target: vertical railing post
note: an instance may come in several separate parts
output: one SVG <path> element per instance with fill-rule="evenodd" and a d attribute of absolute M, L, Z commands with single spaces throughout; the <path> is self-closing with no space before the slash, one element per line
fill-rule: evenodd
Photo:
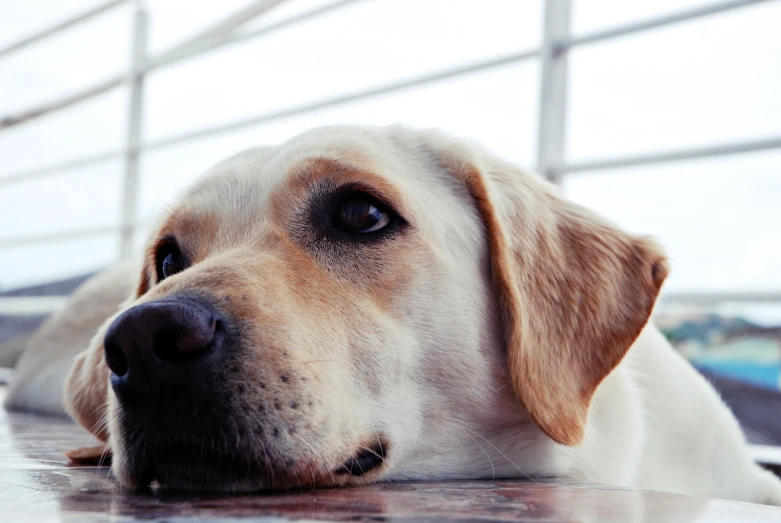
<path fill-rule="evenodd" d="M 147 36 L 148 16 L 143 0 L 136 0 L 136 6 L 134 14 L 132 52 L 130 67 L 129 98 L 125 144 L 125 160 L 123 184 L 121 190 L 122 197 L 120 223 L 120 258 L 126 258 L 130 256 L 134 238 L 138 208 L 140 147 L 143 121 L 144 81 L 147 46 Z"/>
<path fill-rule="evenodd" d="M 560 44 L 569 38 L 571 0 L 544 0 L 545 9 L 542 46 L 541 51 L 541 77 L 538 127 L 537 172 L 554 183 L 561 183 L 561 174 L 556 172 L 556 168 L 564 163 L 565 157 L 567 115 L 568 73 L 568 48 Z"/>

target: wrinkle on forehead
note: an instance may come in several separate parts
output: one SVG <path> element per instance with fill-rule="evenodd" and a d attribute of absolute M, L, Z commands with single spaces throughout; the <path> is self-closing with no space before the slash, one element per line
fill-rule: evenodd
<path fill-rule="evenodd" d="M 372 140 L 361 139 L 360 133 L 342 133 L 335 136 L 315 131 L 301 135 L 277 147 L 258 147 L 241 152 L 219 163 L 207 171 L 200 180 L 185 193 L 173 215 L 180 214 L 186 211 L 190 214 L 211 213 L 221 214 L 223 219 L 238 221 L 261 218 L 270 209 L 269 202 L 270 195 L 292 179 L 301 175 L 303 166 L 310 164 L 313 158 L 326 159 L 349 166 L 353 169 L 367 173 L 376 172 L 376 143 L 372 145 Z M 334 171 L 327 168 L 317 169 L 313 172 Z"/>
<path fill-rule="evenodd" d="M 200 228 L 196 233 L 203 242 L 209 237 L 220 244 L 231 245 L 256 237 L 270 226 L 284 230 L 292 218 L 304 211 L 310 202 L 305 196 L 309 188 L 319 181 L 331 181 L 340 184 L 354 182 L 389 204 L 441 248 L 448 250 L 463 242 L 464 230 L 469 231 L 469 239 L 479 235 L 470 201 L 465 198 L 465 189 L 436 167 L 416 136 L 397 132 L 392 128 L 381 132 L 375 129 L 331 127 L 309 131 L 277 147 L 257 148 L 242 152 L 216 165 L 187 194 L 174 214 L 184 216 L 189 224 L 182 229 Z M 180 224 L 174 219 L 170 225 L 175 229 Z M 199 230 L 208 231 L 205 236 Z"/>
<path fill-rule="evenodd" d="M 287 181 L 273 192 L 270 201 L 274 218 L 284 222 L 291 209 L 299 207 L 298 203 L 304 203 L 307 190 L 319 183 L 326 182 L 335 182 L 341 184 L 357 184 L 362 189 L 390 205 L 403 215 L 405 210 L 407 199 L 402 197 L 401 191 L 393 184 L 388 181 L 385 177 L 344 160 L 324 157 L 311 157 L 300 162 L 290 169 Z"/>

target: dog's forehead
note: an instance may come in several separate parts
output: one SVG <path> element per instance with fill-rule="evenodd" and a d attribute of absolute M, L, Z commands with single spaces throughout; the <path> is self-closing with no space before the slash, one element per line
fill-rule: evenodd
<path fill-rule="evenodd" d="M 307 188 L 319 178 L 360 182 L 373 187 L 409 219 L 417 223 L 422 232 L 438 236 L 450 228 L 470 229 L 476 219 L 468 211 L 472 204 L 463 183 L 440 167 L 421 136 L 403 128 L 377 128 L 334 127 L 311 130 L 277 147 L 259 147 L 242 152 L 213 167 L 180 201 L 171 229 L 203 230 L 206 226 L 210 237 L 227 228 L 234 236 L 244 236 L 246 231 L 271 224 L 279 224 L 279 201 L 289 208 L 300 205 Z"/>
<path fill-rule="evenodd" d="M 331 169 L 333 175 L 348 174 L 387 181 L 387 186 L 408 187 L 413 192 L 416 185 L 431 184 L 433 180 L 427 180 L 425 165 L 411 147 L 380 129 L 346 127 L 317 129 L 298 136 L 279 146 L 254 148 L 242 152 L 214 166 L 186 193 L 179 203 L 179 211 L 213 213 L 220 209 L 232 212 L 238 210 L 262 214 L 269 206 L 271 196 L 276 192 L 306 181 L 307 177 L 311 178 L 312 165 L 319 164 L 319 174 L 329 174 L 323 165 L 340 166 L 344 169 Z"/>

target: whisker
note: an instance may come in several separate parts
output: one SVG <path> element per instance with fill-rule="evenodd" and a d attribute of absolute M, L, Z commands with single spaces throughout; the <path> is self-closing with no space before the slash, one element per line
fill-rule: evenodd
<path fill-rule="evenodd" d="M 479 443 L 476 439 L 465 430 L 459 427 L 456 427 L 457 429 L 462 431 L 474 441 L 487 457 L 492 468 L 492 482 L 495 481 L 495 468 L 492 460 L 490 456 L 484 448 Z"/>
<path fill-rule="evenodd" d="M 303 488 L 299 477 L 297 471 L 294 470 L 294 475 L 296 479 L 298 485 L 298 489 L 303 492 Z"/>
<path fill-rule="evenodd" d="M 300 436 L 295 433 L 291 435 L 296 439 L 300 441 L 303 445 L 307 447 L 314 457 L 319 457 L 317 452 L 313 446 Z M 314 490 L 316 487 L 316 479 L 314 471 L 310 464 L 309 468 L 312 475 L 312 489 Z M 329 470 L 329 474 L 334 484 L 336 481 L 332 471 Z"/>
<path fill-rule="evenodd" d="M 374 450 L 373 449 L 361 446 L 359 446 L 359 448 L 368 452 L 374 455 L 378 458 L 382 460 L 384 460 L 384 457 L 380 454 L 379 454 Z"/>
<path fill-rule="evenodd" d="M 258 437 L 258 441 L 260 444 L 261 450 L 263 453 L 263 458 L 265 462 L 266 469 L 269 473 L 270 477 L 270 483 L 269 487 L 273 488 L 275 481 L 274 472 L 268 452 L 262 437 Z"/>
<path fill-rule="evenodd" d="M 101 432 L 108 425 L 109 421 L 108 413 L 106 412 L 93 426 L 91 432 L 94 433 Z M 109 450 L 110 450 L 107 444 L 105 444 L 104 448 L 99 457 L 98 460 L 97 466 L 100 467 L 104 466 L 104 462 L 108 456 Z M 105 478 L 108 479 L 108 472 Z"/>
<path fill-rule="evenodd" d="M 105 459 L 108 457 L 109 449 L 108 445 L 106 445 L 100 455 L 99 458 L 97 466 L 102 468 Z"/>
<path fill-rule="evenodd" d="M 465 429 L 473 433 L 482 439 L 492 447 L 500 454 L 510 463 L 521 472 L 530 480 L 535 483 L 539 483 L 514 462 L 505 454 L 488 440 L 484 437 L 478 433 L 469 429 Z"/>
<path fill-rule="evenodd" d="M 494 394 L 504 389 L 509 384 L 509 380 L 506 380 L 502 385 L 493 391 L 492 391 Z"/>
<path fill-rule="evenodd" d="M 375 438 L 377 439 L 378 445 L 383 456 L 387 455 L 386 454 L 382 444 L 381 438 L 380 438 L 379 434 L 375 433 Z"/>
<path fill-rule="evenodd" d="M 320 360 L 314 360 L 303 362 L 303 364 L 317 363 L 320 362 L 332 362 L 336 360 L 326 359 L 322 359 Z"/>
<path fill-rule="evenodd" d="M 125 180 L 126 185 L 129 185 L 134 187 L 147 194 L 143 196 L 149 197 L 148 201 L 152 201 L 157 200 L 157 203 L 162 203 L 167 209 L 163 207 L 158 205 L 158 209 L 165 212 L 170 216 L 173 217 L 177 210 L 167 202 L 150 191 L 141 186 L 139 183 L 136 183 L 129 180 Z"/>

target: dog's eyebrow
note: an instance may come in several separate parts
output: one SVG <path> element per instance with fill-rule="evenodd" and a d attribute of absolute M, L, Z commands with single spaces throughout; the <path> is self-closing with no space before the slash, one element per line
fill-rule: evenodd
<path fill-rule="evenodd" d="M 173 242 L 193 260 L 198 259 L 203 256 L 206 248 L 211 244 L 217 233 L 218 225 L 216 215 L 213 211 L 205 209 L 195 209 L 182 206 L 168 216 L 156 230 L 152 240 L 148 242 L 144 254 L 144 271 L 151 270 L 156 266 L 156 254 L 161 245 Z"/>
<path fill-rule="evenodd" d="M 285 186 L 287 194 L 300 194 L 315 184 L 323 181 L 336 182 L 342 185 L 358 187 L 373 195 L 401 213 L 405 210 L 404 199 L 397 188 L 382 176 L 369 170 L 352 165 L 346 161 L 322 157 L 314 157 L 303 161 L 290 170 L 291 175 Z"/>

